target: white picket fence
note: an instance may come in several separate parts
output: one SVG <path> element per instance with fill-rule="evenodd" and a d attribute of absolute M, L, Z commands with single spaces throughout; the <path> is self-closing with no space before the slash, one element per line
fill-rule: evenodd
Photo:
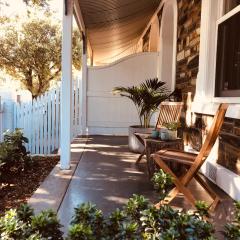
<path fill-rule="evenodd" d="M 51 154 L 54 150 L 59 149 L 60 143 L 60 110 L 61 92 L 59 88 L 47 92 L 41 96 L 35 99 L 31 102 L 22 104 L 17 103 L 14 108 L 14 128 L 19 128 L 23 129 L 24 135 L 28 138 L 29 142 L 26 146 L 28 151 L 29 151 L 33 154 Z M 73 85 L 72 102 L 72 139 L 79 134 L 81 129 L 80 122 L 80 89 L 79 80 L 75 81 Z"/>

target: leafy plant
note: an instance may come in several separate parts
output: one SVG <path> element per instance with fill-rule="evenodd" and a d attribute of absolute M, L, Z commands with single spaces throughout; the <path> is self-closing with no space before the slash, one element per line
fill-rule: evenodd
<path fill-rule="evenodd" d="M 97 209 L 96 206 L 96 205 L 89 203 L 84 203 L 79 206 L 80 207 L 75 208 L 75 213 L 73 219 L 72 218 L 71 224 L 75 225 L 76 224 L 82 224 L 88 226 L 90 226 L 92 230 L 94 235 L 100 238 L 101 236 L 101 232 L 103 228 L 103 216 L 102 211 Z M 76 230 L 80 230 L 81 228 L 79 227 L 78 226 Z"/>
<path fill-rule="evenodd" d="M 0 239 L 3 240 L 43 240 L 47 239 L 52 240 L 63 240 L 62 233 L 60 229 L 61 226 L 57 218 L 57 215 L 52 210 L 42 211 L 39 215 L 34 215 L 33 209 L 27 205 L 21 205 L 18 209 L 12 210 L 7 211 L 4 216 L 0 217 Z"/>
<path fill-rule="evenodd" d="M 31 226 L 33 231 L 38 233 L 42 235 L 41 236 L 47 239 L 57 240 L 61 240 L 63 239 L 61 229 L 60 231 L 61 226 L 57 218 L 57 214 L 51 210 L 46 210 L 37 215 L 32 217 Z"/>
<path fill-rule="evenodd" d="M 112 213 L 104 218 L 101 211 L 97 209 L 95 205 L 88 203 L 83 204 L 76 208 L 72 223 L 69 230 L 66 240 L 176 240 L 214 240 L 214 226 L 207 220 L 209 206 L 203 202 L 197 202 L 196 205 L 197 210 L 194 212 L 188 212 L 174 209 L 168 205 L 161 205 L 159 209 L 149 202 L 150 201 L 142 196 L 134 195 L 122 209 L 117 209 Z M 28 205 L 22 205 L 19 209 L 7 211 L 0 219 L 0 239 L 3 240 L 56 240 L 63 239 L 60 225 L 55 213 L 50 210 L 44 211 L 37 215 L 34 215 L 33 211 Z M 236 208 L 235 221 L 226 225 L 224 234 L 227 240 L 236 240 L 240 239 L 239 231 L 240 215 L 240 202 L 235 204 Z M 101 219 L 101 224 L 98 223 Z"/>
<path fill-rule="evenodd" d="M 168 123 L 163 123 L 163 126 L 167 128 L 167 129 L 173 131 L 175 131 L 182 125 L 178 122 L 170 122 Z"/>
<path fill-rule="evenodd" d="M 120 94 L 120 96 L 126 97 L 130 99 L 134 104 L 137 110 L 141 126 L 146 128 L 150 127 L 150 121 L 153 114 L 158 108 L 161 102 L 162 102 L 167 99 L 170 95 L 169 91 L 165 86 L 166 83 L 160 81 L 156 78 L 152 79 L 149 79 L 137 86 L 127 87 L 117 87 L 113 89 L 113 93 L 116 94 Z"/>
<path fill-rule="evenodd" d="M 235 218 L 232 222 L 225 225 L 224 234 L 225 238 L 229 240 L 240 240 L 240 202 L 236 202 L 235 205 L 236 210 L 235 214 Z"/>
<path fill-rule="evenodd" d="M 173 179 L 171 175 L 166 173 L 161 169 L 158 172 L 154 173 L 154 174 L 151 180 L 153 182 L 154 188 L 158 193 L 159 195 L 160 200 L 164 200 L 164 199 L 167 195 L 170 189 L 173 185 Z"/>
<path fill-rule="evenodd" d="M 24 234 L 23 234 L 25 227 L 26 229 L 26 224 L 18 219 L 16 210 L 10 210 L 6 212 L 4 216 L 0 218 L 0 236 L 2 240 L 15 239 L 22 239 Z"/>
<path fill-rule="evenodd" d="M 32 218 L 34 215 L 34 211 L 29 205 L 25 204 L 21 204 L 19 208 L 17 210 L 17 215 L 18 219 L 26 223 L 30 223 L 32 219 Z"/>
<path fill-rule="evenodd" d="M 70 227 L 67 239 L 70 240 L 93 240 L 97 238 L 94 238 L 93 232 L 90 226 L 89 226 L 82 224 L 75 224 Z"/>
<path fill-rule="evenodd" d="M 148 208 L 149 204 L 150 204 L 148 199 L 147 199 L 143 196 L 134 194 L 132 198 L 130 198 L 124 208 L 124 214 L 128 216 L 135 221 L 139 221 L 141 215 L 141 211 L 142 211 Z"/>
<path fill-rule="evenodd" d="M 29 142 L 27 138 L 23 136 L 23 132 L 19 129 L 17 129 L 13 132 L 7 131 L 4 135 L 4 140 L 0 145 L 0 176 L 3 180 L 5 176 L 6 175 L 15 174 L 25 170 L 29 166 L 31 162 L 31 158 L 24 145 L 24 144 Z"/>

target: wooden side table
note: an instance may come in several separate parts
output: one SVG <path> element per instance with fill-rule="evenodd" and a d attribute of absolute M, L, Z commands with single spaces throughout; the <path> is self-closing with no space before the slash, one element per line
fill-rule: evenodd
<path fill-rule="evenodd" d="M 165 141 L 158 139 L 154 139 L 150 137 L 144 139 L 145 144 L 145 148 L 147 160 L 147 164 L 149 176 L 151 178 L 156 170 L 157 170 L 155 163 L 151 157 L 151 154 L 158 151 L 162 149 L 169 149 L 184 150 L 184 146 L 183 139 L 179 138 L 175 140 L 171 140 Z"/>

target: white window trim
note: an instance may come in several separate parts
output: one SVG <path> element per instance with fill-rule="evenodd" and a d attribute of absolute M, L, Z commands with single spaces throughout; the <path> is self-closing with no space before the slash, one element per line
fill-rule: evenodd
<path fill-rule="evenodd" d="M 194 101 L 199 107 L 199 102 L 203 105 L 207 105 L 210 103 L 220 103 L 224 102 L 229 103 L 240 104 L 240 97 L 215 97 L 215 83 L 216 69 L 217 47 L 217 39 L 218 25 L 235 14 L 240 11 L 240 6 L 238 6 L 229 12 L 224 15 L 224 4 L 225 0 L 202 0 L 201 22 L 200 43 L 199 69 L 196 88 L 196 95 Z M 201 108 L 206 110 L 207 106 Z"/>
<path fill-rule="evenodd" d="M 217 23 L 218 25 L 222 23 L 239 12 L 240 10 L 240 5 L 236 7 L 227 13 L 222 16 L 222 17 L 217 20 Z"/>

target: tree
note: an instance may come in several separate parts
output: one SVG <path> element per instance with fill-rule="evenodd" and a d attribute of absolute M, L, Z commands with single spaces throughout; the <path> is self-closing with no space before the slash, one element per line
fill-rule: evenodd
<path fill-rule="evenodd" d="M 50 17 L 45 17 L 44 20 L 34 19 L 26 20 L 20 25 L 10 20 L 4 25 L 3 34 L 0 39 L 0 66 L 4 70 L 11 76 L 21 81 L 24 87 L 32 93 L 33 99 L 48 90 L 51 80 L 56 80 L 60 78 L 61 70 L 61 35 L 60 24 L 52 24 Z M 76 30 L 74 30 L 73 37 L 73 65 L 78 71 L 81 67 L 81 38 L 80 33 Z"/>
<path fill-rule="evenodd" d="M 23 2 L 25 2 L 27 4 L 31 4 L 37 6 L 43 7 L 48 6 L 49 0 L 23 0 Z"/>

